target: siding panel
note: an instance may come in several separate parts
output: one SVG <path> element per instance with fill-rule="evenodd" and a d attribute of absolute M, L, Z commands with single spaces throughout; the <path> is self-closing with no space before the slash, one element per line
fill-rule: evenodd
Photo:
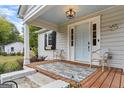
<path fill-rule="evenodd" d="M 101 18 L 101 48 L 107 47 L 105 48 L 110 48 L 110 49 L 112 53 L 112 57 L 113 55 L 111 62 L 110 60 L 111 66 L 116 67 L 123 68 L 124 64 L 124 15 L 123 17 L 124 13 L 124 6 L 118 6 L 118 8 L 116 9 L 114 8 L 110 10 L 106 10 L 106 12 L 103 12 L 103 14 Z M 110 31 L 109 26 L 113 24 L 117 24 L 119 25 L 119 29 L 118 29 L 114 31 Z M 115 9 L 116 11 L 116 12 L 114 11 Z"/>

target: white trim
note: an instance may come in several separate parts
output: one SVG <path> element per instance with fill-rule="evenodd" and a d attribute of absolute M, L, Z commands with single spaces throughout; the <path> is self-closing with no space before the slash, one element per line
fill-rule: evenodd
<path fill-rule="evenodd" d="M 82 20 L 78 22 L 72 23 L 68 25 L 69 27 L 76 26 L 83 23 L 88 22 L 90 22 L 94 20 L 98 20 L 100 16 L 101 15 L 94 17 L 83 20 Z"/>
<path fill-rule="evenodd" d="M 29 42 L 29 28 L 27 24 L 24 24 L 24 65 L 31 63 L 30 62 L 30 54 L 29 51 L 30 53 Z"/>
<path fill-rule="evenodd" d="M 69 43 L 70 48 L 69 57 L 71 61 L 75 61 L 74 60 L 75 48 L 74 50 L 75 46 L 75 27 L 71 27 L 70 29 L 69 27 L 69 32 L 70 36 L 69 37 L 69 42 L 71 37 L 71 31 L 73 28 L 73 46 L 71 46 L 71 42 L 70 41 Z M 72 54 L 73 56 L 74 57 L 71 56 Z"/>
<path fill-rule="evenodd" d="M 91 35 L 92 27 L 91 29 L 92 22 L 89 22 L 90 34 L 89 38 L 90 42 L 90 59 L 89 60 L 91 64 L 92 56 L 92 37 L 91 39 L 92 33 Z"/>
<path fill-rule="evenodd" d="M 28 14 L 32 9 L 36 7 L 36 5 L 28 5 L 28 8 L 25 14 Z"/>
<path fill-rule="evenodd" d="M 44 28 L 42 29 L 41 29 L 37 31 L 34 32 L 37 33 L 43 33 L 47 31 L 50 31 Z"/>
<path fill-rule="evenodd" d="M 39 19 L 35 19 L 37 20 L 30 22 L 30 24 L 36 26 L 47 29 L 48 30 L 53 30 L 57 31 L 58 29 L 58 25 L 54 24 L 50 22 Z"/>
<path fill-rule="evenodd" d="M 70 43 L 69 45 L 70 41 L 70 36 L 69 29 L 70 31 L 69 26 L 67 26 L 67 37 L 68 35 L 67 40 L 67 52 L 68 50 L 67 57 L 68 61 L 70 58 Z"/>
<path fill-rule="evenodd" d="M 70 28 L 74 27 L 83 23 L 89 22 L 89 25 L 91 25 L 90 23 L 94 20 L 100 20 L 100 15 L 92 18 L 91 18 L 79 21 L 80 22 L 77 22 L 70 24 L 66 27 L 68 27 L 68 60 L 70 60 L 70 34 L 69 31 L 70 33 Z M 90 48 L 91 50 L 90 51 L 92 51 L 92 47 L 91 49 L 92 45 L 91 41 L 92 43 L 91 38 L 91 30 L 90 31 Z M 91 60 L 91 52 L 90 53 L 90 62 Z M 91 29 L 90 27 L 90 26 L 88 27 Z M 99 29 L 100 31 L 100 28 Z M 74 61 L 75 61 L 75 60 L 74 59 Z"/>
<path fill-rule="evenodd" d="M 27 22 L 31 21 L 41 15 L 52 7 L 53 6 L 45 5 L 38 5 L 32 9 L 27 15 L 25 15 L 23 23 L 24 21 L 24 23 Z"/>
<path fill-rule="evenodd" d="M 30 18 L 34 16 L 34 15 L 45 7 L 46 7 L 46 5 L 42 6 L 43 5 L 39 5 L 37 6 L 30 11 L 29 13 L 24 16 L 24 22 L 23 20 L 24 23 L 30 19 L 32 19 Z"/>

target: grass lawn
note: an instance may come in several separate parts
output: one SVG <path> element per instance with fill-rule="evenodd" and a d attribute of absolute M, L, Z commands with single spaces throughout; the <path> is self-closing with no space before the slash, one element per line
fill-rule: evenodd
<path fill-rule="evenodd" d="M 19 68 L 19 65 L 16 60 L 18 59 L 22 59 L 24 57 L 22 56 L 0 56 L 0 64 L 5 63 L 7 63 L 5 66 L 6 73 L 7 72 L 13 71 Z"/>

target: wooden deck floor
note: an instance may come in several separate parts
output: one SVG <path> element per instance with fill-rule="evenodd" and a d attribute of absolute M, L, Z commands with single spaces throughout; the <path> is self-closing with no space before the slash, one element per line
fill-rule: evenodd
<path fill-rule="evenodd" d="M 103 73 L 99 67 L 96 71 L 83 80 L 78 84 L 79 86 L 77 87 L 86 88 L 124 88 L 124 74 L 121 69 L 111 68 L 109 69 L 111 70 L 105 69 L 105 70 Z M 74 84 L 77 82 L 74 82 L 74 81 L 63 77 L 55 74 L 53 73 L 51 73 L 42 69 L 37 68 L 36 66 L 42 64 L 46 64 L 46 62 L 37 62 L 39 63 L 35 63 L 28 65 L 28 66 L 33 68 L 40 72 L 41 73 L 46 75 L 57 80 L 58 79 L 63 80 L 70 83 L 70 84 Z M 72 62 L 72 64 L 79 65 L 83 65 L 78 63 L 78 64 Z M 52 63 L 48 61 L 47 63 Z M 69 63 L 71 62 L 66 62 Z"/>
<path fill-rule="evenodd" d="M 124 74 L 123 74 L 121 69 L 119 69 L 111 68 L 110 70 L 106 69 L 103 73 L 101 70 L 102 69 L 96 69 L 98 70 L 91 75 L 81 82 L 80 81 L 80 86 L 83 88 L 124 88 Z"/>

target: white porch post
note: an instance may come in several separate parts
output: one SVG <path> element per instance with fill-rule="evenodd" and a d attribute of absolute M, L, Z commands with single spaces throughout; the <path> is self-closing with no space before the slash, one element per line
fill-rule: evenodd
<path fill-rule="evenodd" d="M 30 53 L 29 42 L 29 29 L 27 24 L 24 24 L 24 64 L 23 62 L 24 65 L 29 64 L 30 64 L 30 58 L 29 51 Z"/>

